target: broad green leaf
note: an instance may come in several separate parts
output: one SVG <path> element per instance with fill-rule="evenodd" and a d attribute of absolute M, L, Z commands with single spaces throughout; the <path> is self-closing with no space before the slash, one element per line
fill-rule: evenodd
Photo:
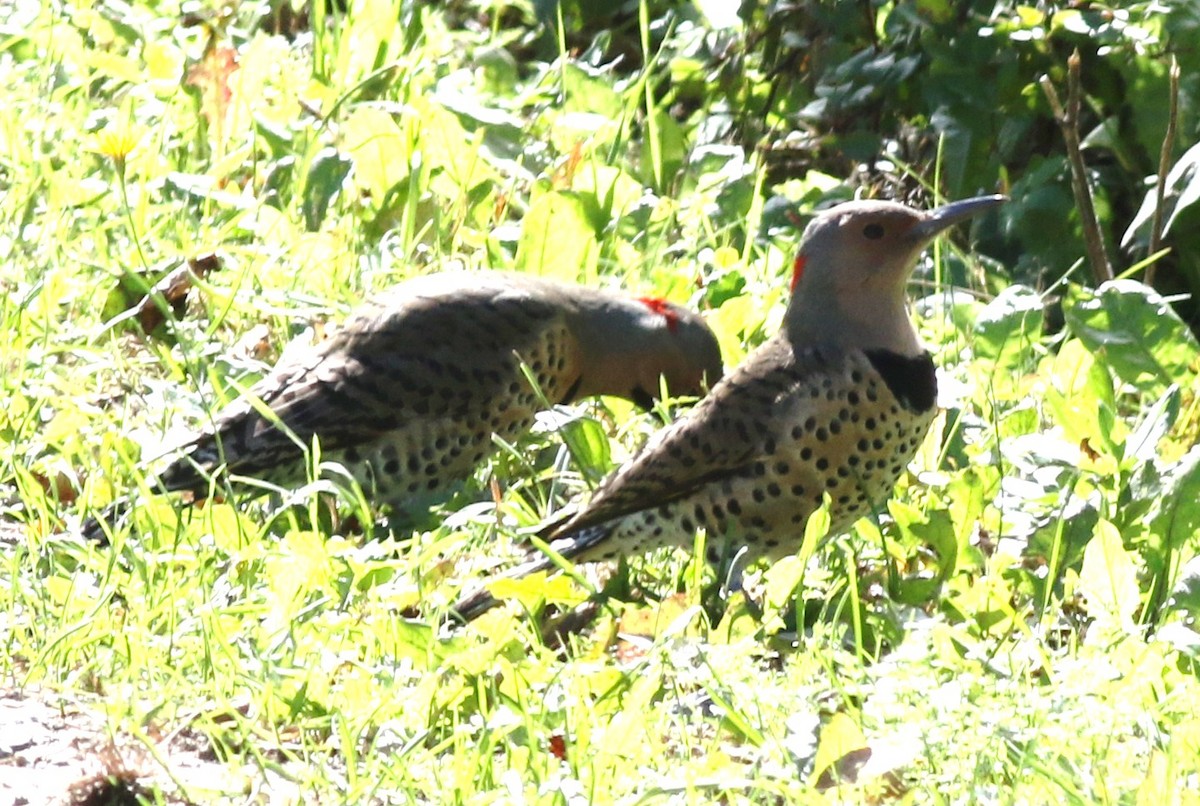
<path fill-rule="evenodd" d="M 585 599 L 586 595 L 568 575 L 555 573 L 551 575 L 544 573 L 537 573 L 520 579 L 500 578 L 488 583 L 487 588 L 494 597 L 500 600 L 516 599 L 527 610 L 532 610 L 544 603 L 569 604 L 577 604 Z"/>
<path fill-rule="evenodd" d="M 653 188 L 661 194 L 669 191 L 687 156 L 687 138 L 683 129 L 665 110 L 659 108 L 654 111 L 654 127 L 642 141 L 641 179 L 644 184 Z"/>
<path fill-rule="evenodd" d="M 615 219 L 619 219 L 643 197 L 643 187 L 634 178 L 620 169 L 600 164 L 595 160 L 589 160 L 576 171 L 571 187 L 582 205 L 595 232 L 600 233 Z"/>
<path fill-rule="evenodd" d="M 1131 280 L 1117 280 L 1104 283 L 1095 291 L 1073 285 L 1064 304 L 1064 313 L 1068 327 L 1088 348 L 1124 382 L 1159 396 L 1171 382 L 1186 386 L 1194 382 L 1200 366 L 1200 348 L 1195 337 L 1169 304 L 1153 289 Z"/>
<path fill-rule="evenodd" d="M 957 567 L 959 546 L 950 512 L 944 509 L 936 509 L 927 513 L 898 499 L 892 499 L 887 502 L 888 509 L 901 533 L 911 548 L 923 543 L 932 548 L 937 555 L 939 568 L 938 579 L 943 580 L 952 575 Z"/>
<path fill-rule="evenodd" d="M 1096 527 L 1094 536 L 1085 549 L 1080 576 L 1080 588 L 1087 597 L 1089 614 L 1101 625 L 1124 631 L 1132 628 L 1134 615 L 1139 605 L 1140 597 L 1136 569 L 1131 555 L 1126 551 L 1116 527 L 1109 521 L 1101 520 Z"/>
<path fill-rule="evenodd" d="M 1156 401 L 1144 410 L 1137 426 L 1126 440 L 1126 458 L 1142 463 L 1152 461 L 1159 456 L 1159 443 L 1169 432 L 1178 417 L 1181 399 L 1179 387 L 1173 385 Z"/>
<path fill-rule="evenodd" d="M 340 190 L 352 167 L 352 160 L 331 147 L 326 147 L 319 152 L 310 165 L 305 184 L 302 206 L 307 231 L 314 232 L 319 230 L 325 218 L 330 201 Z"/>
<path fill-rule="evenodd" d="M 619 120 L 624 110 L 624 102 L 612 85 L 610 78 L 578 62 L 568 62 L 561 71 L 564 96 L 563 108 L 568 112 L 579 112 L 598 115 L 612 121 Z"/>
<path fill-rule="evenodd" d="M 481 129 L 472 134 L 465 129 L 457 115 L 438 104 L 419 100 L 414 105 L 420 117 L 419 132 L 419 147 L 432 174 L 430 189 L 444 199 L 456 200 L 481 184 L 495 181 L 498 177 L 488 162 L 481 157 L 480 148 L 486 130 Z"/>
<path fill-rule="evenodd" d="M 598 478 L 606 474 L 612 465 L 611 450 L 608 435 L 601 423 L 592 417 L 577 417 L 564 424 L 561 430 L 563 438 L 570 450 L 572 457 L 580 469 L 593 478 Z"/>
<path fill-rule="evenodd" d="M 1071 338 L 1064 342 L 1054 355 L 1043 360 L 1039 374 L 1050 376 L 1042 398 L 1044 408 L 1050 413 L 1054 425 L 1062 430 L 1066 439 L 1075 444 L 1084 446 L 1114 462 L 1119 458 L 1118 445 L 1114 440 L 1122 435 L 1100 428 L 1097 411 L 1112 411 L 1116 405 L 1112 377 L 1079 339 Z"/>
<path fill-rule="evenodd" d="M 833 715 L 821 730 L 810 782 L 821 788 L 835 786 L 840 782 L 854 782 L 857 771 L 870 755 L 865 735 L 851 716 L 839 711 Z"/>
<path fill-rule="evenodd" d="M 764 574 L 765 588 L 765 604 L 776 609 L 781 609 L 788 605 L 802 583 L 805 575 L 805 561 L 795 555 L 790 555 L 771 564 Z"/>
<path fill-rule="evenodd" d="M 1019 285 L 1014 285 L 1007 288 L 978 312 L 975 322 L 975 336 L 973 347 L 976 356 L 994 361 L 996 373 L 1018 369 L 1029 362 L 1034 353 L 1033 348 L 1039 341 L 1042 331 L 1044 319 L 1043 303 L 1039 295 L 1030 289 Z"/>
<path fill-rule="evenodd" d="M 371 200 L 377 205 L 383 202 L 391 188 L 405 180 L 408 175 L 411 157 L 404 133 L 390 114 L 374 107 L 358 106 L 342 126 L 344 152 L 353 161 L 355 182 L 369 192 Z"/>
<path fill-rule="evenodd" d="M 1181 568 L 1167 604 L 1171 608 L 1184 611 L 1194 623 L 1200 616 L 1200 556 L 1192 558 Z"/>
<path fill-rule="evenodd" d="M 584 205 L 576 195 L 551 191 L 544 194 L 535 201 L 524 219 L 517 251 L 516 264 L 520 270 L 565 281 L 590 283 L 595 280 L 599 248 Z"/>
<path fill-rule="evenodd" d="M 1165 555 L 1185 545 L 1191 545 L 1193 551 L 1200 550 L 1200 470 L 1200 446 L 1195 446 L 1163 476 L 1161 493 L 1156 498 L 1156 506 L 1150 518 L 1150 529 Z"/>

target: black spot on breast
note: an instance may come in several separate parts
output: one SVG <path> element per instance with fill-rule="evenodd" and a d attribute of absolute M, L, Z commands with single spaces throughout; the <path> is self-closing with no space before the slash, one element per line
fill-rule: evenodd
<path fill-rule="evenodd" d="M 932 409 L 935 403 L 937 390 L 935 365 L 930 354 L 926 352 L 919 356 L 910 358 L 887 350 L 867 350 L 866 354 L 872 365 L 884 380 L 894 397 L 906 408 L 913 411 L 922 412 Z"/>
<path fill-rule="evenodd" d="M 393 458 L 385 462 L 383 466 L 383 470 L 385 474 L 394 476 L 398 474 L 401 468 L 399 460 Z"/>

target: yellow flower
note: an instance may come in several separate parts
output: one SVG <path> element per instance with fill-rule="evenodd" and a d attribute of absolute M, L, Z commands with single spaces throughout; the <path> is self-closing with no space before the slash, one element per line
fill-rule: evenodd
<path fill-rule="evenodd" d="M 109 123 L 106 127 L 95 135 L 91 150 L 116 162 L 119 169 L 123 169 L 126 158 L 137 146 L 141 139 L 141 134 L 128 125 L 120 123 Z"/>

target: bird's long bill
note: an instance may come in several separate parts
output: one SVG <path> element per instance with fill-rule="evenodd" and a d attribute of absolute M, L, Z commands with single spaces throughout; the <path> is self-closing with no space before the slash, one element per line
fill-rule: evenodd
<path fill-rule="evenodd" d="M 914 239 L 922 241 L 930 239 L 942 231 L 960 222 L 990 210 L 1007 201 L 1007 197 L 997 194 L 970 198 L 953 202 L 934 209 L 928 213 L 926 218 L 911 229 L 910 234 Z"/>

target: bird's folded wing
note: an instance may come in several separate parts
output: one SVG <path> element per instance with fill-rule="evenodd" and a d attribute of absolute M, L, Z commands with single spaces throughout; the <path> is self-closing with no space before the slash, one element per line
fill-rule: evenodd
<path fill-rule="evenodd" d="M 539 535 L 547 541 L 639 511 L 657 508 L 684 498 L 706 486 L 745 473 L 769 451 L 769 444 L 775 437 L 769 424 L 783 414 L 779 408 L 795 404 L 795 386 L 804 379 L 839 369 L 843 356 L 832 350 L 811 348 L 795 353 L 783 339 L 771 339 L 686 416 L 652 437 L 638 454 L 603 483 L 587 506 L 571 517 L 551 523 Z"/>

